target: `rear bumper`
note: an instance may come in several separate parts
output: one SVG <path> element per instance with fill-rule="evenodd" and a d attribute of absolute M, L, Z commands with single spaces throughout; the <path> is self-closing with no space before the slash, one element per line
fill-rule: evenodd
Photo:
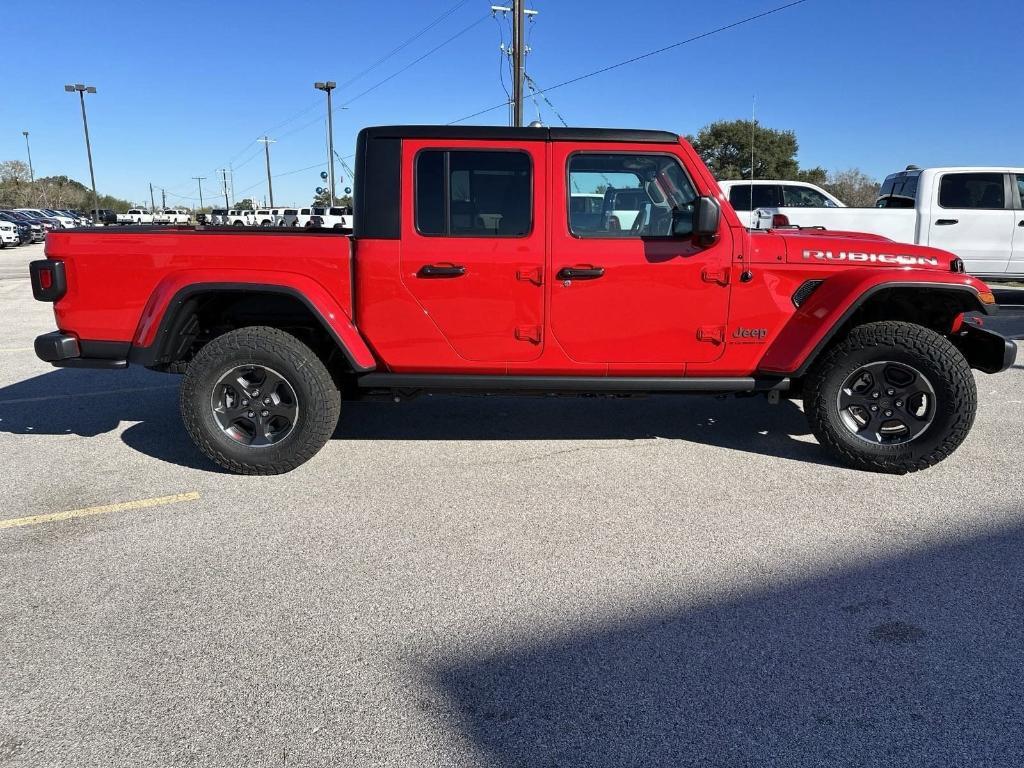
<path fill-rule="evenodd" d="M 127 357 L 131 345 L 127 342 L 93 341 L 81 341 L 72 335 L 55 331 L 36 337 L 33 347 L 38 358 L 55 366 L 64 367 L 117 369 L 126 368 L 128 364 Z"/>

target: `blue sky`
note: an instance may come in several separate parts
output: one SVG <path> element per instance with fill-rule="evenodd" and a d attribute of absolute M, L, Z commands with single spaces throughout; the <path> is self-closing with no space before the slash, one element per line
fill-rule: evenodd
<path fill-rule="evenodd" d="M 490 0 L 470 0 L 400 52 L 349 84 L 345 84 L 456 4 L 458 0 L 359 2 L 355 0 L 211 2 L 92 2 L 48 0 L 29 13 L 5 13 L 0 118 L 0 159 L 25 159 L 23 130 L 30 130 L 36 175 L 64 173 L 88 183 L 88 173 L 77 97 L 62 91 L 65 83 L 86 82 L 100 91 L 87 99 L 99 191 L 141 201 L 148 198 L 148 182 L 168 190 L 168 205 L 193 205 L 198 191 L 192 176 L 203 176 L 206 198 L 220 190 L 214 169 L 234 164 L 237 197 L 267 194 L 260 136 L 270 134 L 276 202 L 302 203 L 311 198 L 321 167 L 297 170 L 326 163 L 323 94 L 313 89 L 313 80 L 336 80 L 335 105 L 352 103 L 335 114 L 335 145 L 341 155 L 350 155 L 358 128 L 371 124 L 448 122 L 505 100 L 499 80 L 499 25 L 489 17 Z M 801 164 L 840 169 L 856 166 L 879 178 L 906 165 L 1023 164 L 1020 35 L 1023 26 L 1018 0 L 809 0 L 800 6 L 548 94 L 555 107 L 571 125 L 659 128 L 688 133 L 715 119 L 746 118 L 756 94 L 758 118 L 764 125 L 797 131 Z M 542 88 L 782 4 L 783 0 L 720 0 L 711 4 L 670 0 L 533 0 L 539 14 L 532 26 L 528 70 Z M 499 108 L 471 122 L 502 124 L 507 114 Z M 409 68 L 411 62 L 469 26 L 458 38 Z M 544 122 L 559 122 L 542 101 Z M 368 94 L 362 92 L 395 73 L 400 73 Z"/>

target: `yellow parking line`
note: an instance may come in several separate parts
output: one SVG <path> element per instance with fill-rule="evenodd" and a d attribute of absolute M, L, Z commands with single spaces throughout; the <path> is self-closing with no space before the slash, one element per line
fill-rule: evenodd
<path fill-rule="evenodd" d="M 84 508 L 62 512 L 10 519 L 0 520 L 0 529 L 18 527 L 85 517 L 123 511 L 143 509 L 199 499 L 201 495 L 197 492 L 188 492 L 173 495 Z"/>

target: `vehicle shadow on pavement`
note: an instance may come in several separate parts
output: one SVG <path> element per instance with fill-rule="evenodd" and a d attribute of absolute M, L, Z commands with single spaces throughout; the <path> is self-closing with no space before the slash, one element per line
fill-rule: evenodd
<path fill-rule="evenodd" d="M 676 610 L 633 616 L 520 645 L 512 645 L 468 659 L 426 666 L 425 678 L 442 693 L 441 709 L 495 767 L 556 765 L 565 768 L 608 768 L 668 766 L 1020 766 L 1024 760 L 1024 563 L 1024 528 L 1015 527 L 957 541 L 951 537 L 901 556 L 864 562 L 785 585 L 734 593 Z M 877 532 L 897 542 L 907 529 Z"/>
<path fill-rule="evenodd" d="M 812 439 L 804 439 L 810 430 L 800 409 L 790 400 L 771 407 L 763 397 L 655 396 L 645 398 L 425 396 L 400 404 L 373 401 L 344 403 L 335 440 L 412 440 L 441 441 L 674 439 L 826 465 L 834 464 Z M 118 429 L 123 422 L 136 422 L 121 433 L 123 442 L 137 451 L 163 461 L 202 470 L 221 471 L 198 452 L 182 427 L 176 399 L 180 377 L 132 367 L 125 371 L 57 369 L 0 389 L 0 433 L 96 436 Z"/>
<path fill-rule="evenodd" d="M 181 377 L 153 372 L 141 367 L 118 371 L 69 369 L 56 369 L 5 387 L 0 387 L 0 432 L 16 434 L 96 436 L 117 430 L 125 422 L 137 422 L 120 434 L 123 442 L 144 454 L 179 465 L 211 471 L 222 471 L 203 457 L 190 441 L 181 423 L 177 402 L 177 392 Z"/>
<path fill-rule="evenodd" d="M 573 397 L 426 396 L 403 403 L 359 402 L 343 404 L 341 420 L 334 437 L 341 440 L 601 440 L 672 439 L 821 464 L 834 465 L 811 436 L 805 415 L 792 400 L 769 405 L 764 397 L 660 395 L 641 398 Z"/>

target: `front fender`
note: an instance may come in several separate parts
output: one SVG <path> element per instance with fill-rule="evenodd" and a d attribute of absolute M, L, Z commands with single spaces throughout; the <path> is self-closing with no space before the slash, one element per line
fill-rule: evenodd
<path fill-rule="evenodd" d="M 337 343 L 354 369 L 359 372 L 373 371 L 376 367 L 375 358 L 350 318 L 331 293 L 317 281 L 305 275 L 270 271 L 232 270 L 192 270 L 169 274 L 159 282 L 145 305 L 132 341 L 132 358 L 136 360 L 157 359 L 161 352 L 162 343 L 173 327 L 175 311 L 189 299 L 201 293 L 213 291 L 262 291 L 286 294 L 297 299 L 307 306 Z"/>
<path fill-rule="evenodd" d="M 758 367 L 759 372 L 771 375 L 801 376 L 854 312 L 880 290 L 901 289 L 948 292 L 962 297 L 972 310 L 990 314 L 996 311 L 995 305 L 983 302 L 979 295 L 990 291 L 982 281 L 965 274 L 921 269 L 852 268 L 828 277 L 795 312 L 766 351 Z"/>

